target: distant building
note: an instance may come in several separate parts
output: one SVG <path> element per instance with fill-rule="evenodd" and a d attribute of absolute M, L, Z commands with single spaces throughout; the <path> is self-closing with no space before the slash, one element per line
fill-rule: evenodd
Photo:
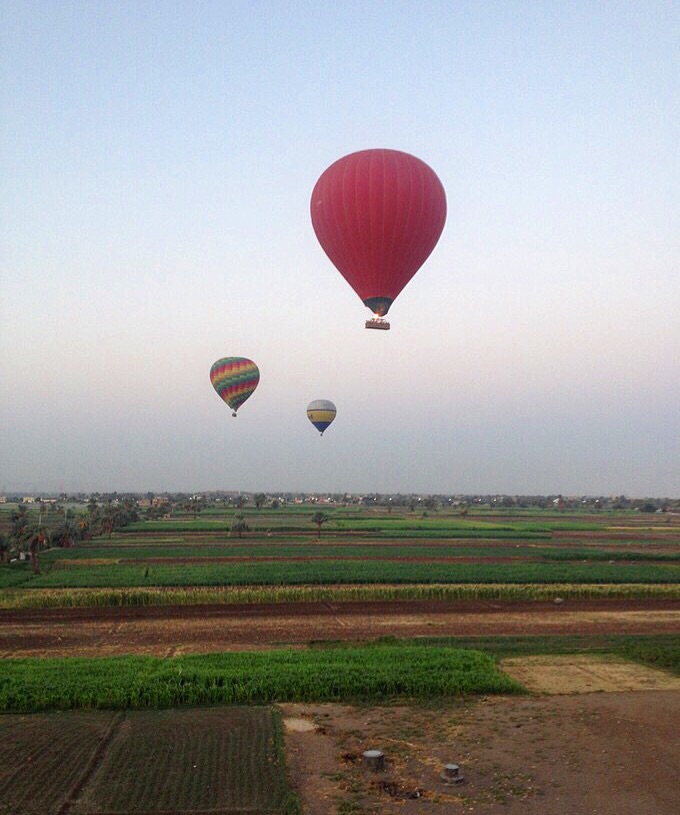
<path fill-rule="evenodd" d="M 0 504 L 4 504 L 7 503 L 7 499 L 6 496 L 2 495 L 4 496 L 0 496 Z"/>
<path fill-rule="evenodd" d="M 35 497 L 31 496 L 24 496 L 22 499 L 22 503 L 26 504 L 30 504 L 35 503 Z"/>

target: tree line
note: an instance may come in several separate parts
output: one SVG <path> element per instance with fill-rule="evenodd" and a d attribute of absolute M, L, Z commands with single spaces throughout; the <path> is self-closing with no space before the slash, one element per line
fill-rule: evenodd
<path fill-rule="evenodd" d="M 91 500 L 84 513 L 77 513 L 73 510 L 58 504 L 38 504 L 38 513 L 29 513 L 25 505 L 20 503 L 11 513 L 9 532 L 0 534 L 0 562 L 4 563 L 16 558 L 22 559 L 28 554 L 34 573 L 40 574 L 39 553 L 49 548 L 69 548 L 82 541 L 90 540 L 95 535 L 111 535 L 113 531 L 139 519 L 135 500 L 129 499 L 117 504 L 107 503 L 102 506 Z"/>

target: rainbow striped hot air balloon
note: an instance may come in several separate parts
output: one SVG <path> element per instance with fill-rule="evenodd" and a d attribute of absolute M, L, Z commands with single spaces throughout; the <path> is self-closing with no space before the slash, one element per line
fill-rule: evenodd
<path fill-rule="evenodd" d="M 315 400 L 310 403 L 307 408 L 307 416 L 311 423 L 320 431 L 320 435 L 323 436 L 323 433 L 334 420 L 337 412 L 335 405 L 331 401 L 325 400 Z"/>
<path fill-rule="evenodd" d="M 219 396 L 233 411 L 232 416 L 236 417 L 238 408 L 250 397 L 258 385 L 260 377 L 259 369 L 255 363 L 247 358 L 235 357 L 228 357 L 217 360 L 212 366 L 210 372 L 211 383 Z"/>

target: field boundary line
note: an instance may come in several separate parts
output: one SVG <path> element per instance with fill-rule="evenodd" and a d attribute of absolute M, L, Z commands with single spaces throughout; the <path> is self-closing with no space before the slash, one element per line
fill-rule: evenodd
<path fill-rule="evenodd" d="M 109 745 L 117 733 L 125 717 L 125 711 L 121 711 L 114 716 L 106 732 L 92 753 L 82 773 L 77 780 L 61 806 L 57 811 L 56 815 L 67 815 L 76 803 L 80 794 L 92 777 L 102 761 Z"/>

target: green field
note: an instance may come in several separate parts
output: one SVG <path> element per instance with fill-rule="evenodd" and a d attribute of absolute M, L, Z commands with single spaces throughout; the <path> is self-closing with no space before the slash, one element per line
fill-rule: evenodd
<path fill-rule="evenodd" d="M 395 586 L 416 586 L 424 597 L 428 586 L 477 586 L 478 596 L 489 596 L 484 586 L 495 586 L 493 595 L 518 597 L 512 586 L 537 587 L 537 592 L 524 588 L 521 597 L 546 596 L 544 586 L 559 585 L 561 594 L 572 596 L 570 587 L 597 586 L 634 586 L 622 596 L 649 596 L 642 586 L 680 587 L 680 526 L 653 526 L 654 519 L 633 513 L 565 514 L 547 510 L 474 510 L 465 518 L 457 511 L 410 513 L 396 507 L 392 513 L 381 507 L 323 507 L 328 518 L 319 541 L 311 519 L 320 507 L 295 505 L 276 509 L 243 509 L 251 529 L 242 538 L 229 536 L 228 530 L 237 509 L 211 506 L 195 519 L 184 513 L 168 520 L 139 521 L 109 535 L 68 548 L 47 550 L 40 555 L 41 575 L 34 575 L 28 563 L 0 566 L 0 607 L 13 608 L 82 604 L 86 595 L 95 606 L 109 599 L 112 604 L 190 602 L 191 594 L 180 590 L 194 588 L 195 602 L 206 602 L 200 590 L 251 587 L 251 596 L 285 603 L 285 588 L 371 586 L 391 592 Z M 75 589 L 102 589 L 99 594 L 72 594 Z M 165 595 L 154 594 L 151 589 L 168 589 Z M 47 590 L 64 593 L 61 601 Z M 31 591 L 40 592 L 33 601 L 27 596 Z M 231 602 L 224 594 L 215 602 Z"/>
<path fill-rule="evenodd" d="M 341 543 L 265 543 L 257 541 L 245 543 L 226 542 L 218 545 L 206 543 L 185 543 L 176 538 L 174 543 L 141 542 L 100 544 L 92 543 L 64 549 L 53 549 L 44 554 L 44 562 L 51 563 L 62 560 L 90 559 L 125 560 L 176 558 L 344 558 L 385 559 L 472 557 L 485 558 L 524 558 L 565 561 L 587 560 L 606 561 L 610 560 L 623 561 L 680 562 L 680 550 L 676 553 L 641 551 L 629 547 L 625 550 L 599 549 L 593 547 L 573 546 L 514 545 L 500 548 L 498 544 L 493 546 L 449 544 L 430 545 L 426 544 Z"/>
<path fill-rule="evenodd" d="M 196 564 L 112 565 L 79 565 L 55 569 L 29 579 L 31 588 L 179 586 L 220 586 L 387 583 L 612 583 L 674 583 L 680 581 L 680 565 L 653 564 L 553 563 L 513 563 L 493 564 L 421 563 L 390 561 L 274 561 Z"/>
<path fill-rule="evenodd" d="M 446 647 L 472 649 L 490 654 L 497 658 L 554 654 L 593 654 L 618 656 L 652 666 L 662 668 L 680 675 L 680 633 L 638 636 L 619 634 L 567 635 L 552 636 L 548 635 L 452 637 L 424 637 L 409 640 L 386 637 L 381 642 L 394 646 Z M 347 648 L 347 643 L 332 643 L 321 641 L 312 646 L 324 649 L 332 647 Z"/>
<path fill-rule="evenodd" d="M 164 659 L 140 656 L 98 659 L 8 659 L 0 661 L 0 711 L 15 712 L 81 708 L 117 709 L 215 704 L 246 704 L 291 701 L 337 701 L 355 699 L 423 698 L 456 694 L 517 692 L 521 686 L 498 671 L 493 658 L 480 652 L 437 647 L 403 646 L 381 646 L 304 651 L 289 650 L 201 655 Z"/>
<path fill-rule="evenodd" d="M 636 637 L 627 635 L 430 638 L 415 640 L 386 640 L 365 644 L 319 643 L 307 651 L 283 650 L 185 656 L 166 659 L 142 656 L 96 659 L 8 659 L 0 662 L 0 712 L 18 712 L 47 710 L 157 708 L 220 704 L 250 704 L 292 701 L 314 701 L 383 700 L 400 697 L 419 699 L 465 694 L 521 692 L 519 684 L 497 670 L 495 657 L 523 654 L 588 653 L 613 654 L 680 673 L 680 635 Z"/>

